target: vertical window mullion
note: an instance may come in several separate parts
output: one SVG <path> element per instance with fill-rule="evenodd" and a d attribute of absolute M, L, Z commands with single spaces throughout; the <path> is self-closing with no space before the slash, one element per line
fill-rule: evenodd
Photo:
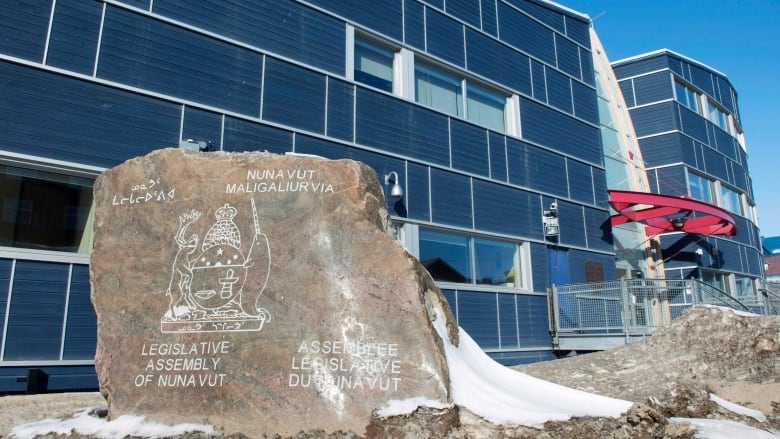
<path fill-rule="evenodd" d="M 8 281 L 7 298 L 5 313 L 4 317 L 2 338 L 0 340 L 0 363 L 4 360 L 9 321 L 10 309 L 13 297 L 12 296 L 17 259 L 12 259 L 11 263 L 9 279 Z"/>
<path fill-rule="evenodd" d="M 68 270 L 67 281 L 65 295 L 64 311 L 63 313 L 62 330 L 60 347 L 59 356 L 59 360 L 64 360 L 64 355 L 65 343 L 68 319 L 68 313 L 70 296 L 72 279 L 73 268 L 73 264 L 68 264 Z"/>

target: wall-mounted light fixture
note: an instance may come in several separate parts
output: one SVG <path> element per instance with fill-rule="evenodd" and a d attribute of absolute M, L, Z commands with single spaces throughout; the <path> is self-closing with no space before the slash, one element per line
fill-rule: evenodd
<path fill-rule="evenodd" d="M 560 232 L 558 217 L 558 212 L 557 203 L 554 202 L 550 204 L 549 209 L 543 211 L 543 218 L 544 233 L 545 237 L 555 237 L 559 236 Z"/>
<path fill-rule="evenodd" d="M 193 139 L 184 139 L 180 141 L 179 148 L 194 152 L 203 152 L 208 151 L 211 145 L 211 141 L 197 141 Z"/>
<path fill-rule="evenodd" d="M 398 175 L 394 170 L 384 176 L 384 180 L 385 186 L 392 183 L 393 185 L 391 189 L 390 194 L 393 199 L 397 201 L 403 197 L 404 193 L 402 188 L 400 184 Z"/>

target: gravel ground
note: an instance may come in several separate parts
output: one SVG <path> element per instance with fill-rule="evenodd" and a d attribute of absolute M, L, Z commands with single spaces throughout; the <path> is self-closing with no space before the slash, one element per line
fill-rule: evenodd
<path fill-rule="evenodd" d="M 0 396 L 0 437 L 7 438 L 12 428 L 18 425 L 39 421 L 52 418 L 61 419 L 69 417 L 76 412 L 93 407 L 106 406 L 105 400 L 99 392 L 88 392 L 84 393 L 61 393 L 30 395 L 12 395 Z"/>

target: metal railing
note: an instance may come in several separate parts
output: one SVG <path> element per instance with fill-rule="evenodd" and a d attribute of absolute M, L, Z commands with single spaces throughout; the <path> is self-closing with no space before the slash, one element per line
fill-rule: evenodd
<path fill-rule="evenodd" d="M 667 325 L 682 314 L 684 310 L 698 304 L 707 304 L 730 307 L 737 310 L 762 314 L 767 314 L 769 310 L 769 301 L 756 297 L 755 303 L 746 304 L 723 291 L 708 284 L 695 280 L 649 279 L 629 279 L 619 281 L 553 286 L 551 293 L 552 328 L 555 337 L 580 336 L 624 337 L 627 343 L 631 337 L 648 335 L 656 329 Z M 780 300 L 780 296 L 772 292 L 772 296 Z"/>

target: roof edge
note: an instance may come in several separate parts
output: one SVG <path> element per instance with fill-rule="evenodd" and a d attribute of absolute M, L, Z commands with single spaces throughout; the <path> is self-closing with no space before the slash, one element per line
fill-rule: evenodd
<path fill-rule="evenodd" d="M 723 77 L 728 80 L 728 76 L 724 73 L 702 62 L 681 54 L 665 47 L 657 50 L 636 55 L 611 62 L 613 68 L 620 65 L 665 54 L 674 56 L 682 59 L 688 62 L 699 66 Z"/>

